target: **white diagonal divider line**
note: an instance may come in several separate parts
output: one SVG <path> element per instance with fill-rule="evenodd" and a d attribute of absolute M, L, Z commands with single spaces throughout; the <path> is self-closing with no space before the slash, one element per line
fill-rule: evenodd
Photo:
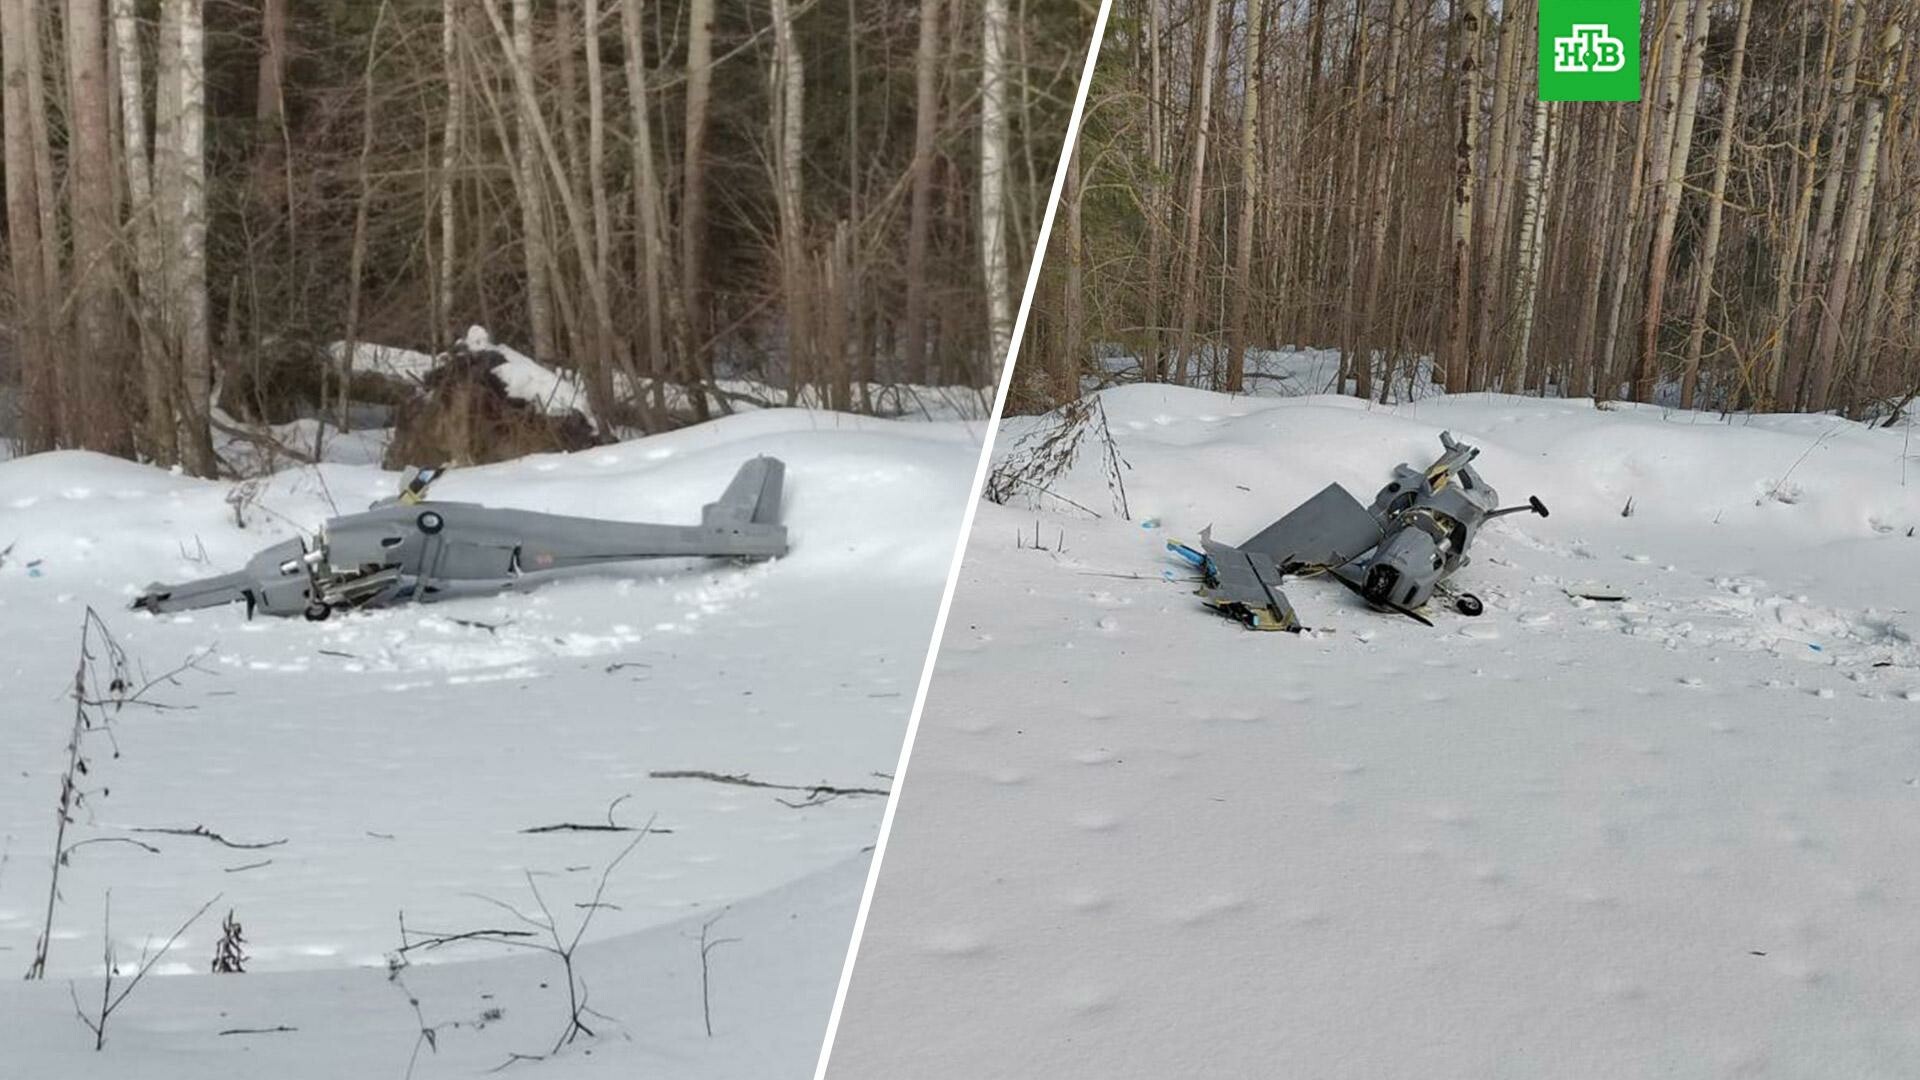
<path fill-rule="evenodd" d="M 1113 0 L 1101 0 L 1055 175 L 1030 265 L 1028 279 L 1012 333 L 964 514 L 901 750 L 890 787 L 891 793 L 883 816 L 813 1079 L 825 1078 L 864 931 L 904 785 L 911 756 L 960 573 L 1008 392 L 1014 365 L 1023 338 L 1074 148 Z"/>

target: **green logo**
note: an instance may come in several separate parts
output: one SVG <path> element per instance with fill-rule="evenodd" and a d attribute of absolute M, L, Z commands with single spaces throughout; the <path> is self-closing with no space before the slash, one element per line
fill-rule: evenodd
<path fill-rule="evenodd" d="M 1543 101 L 1635 101 L 1640 97 L 1640 0 L 1540 0 L 1538 74 L 1539 99 Z"/>

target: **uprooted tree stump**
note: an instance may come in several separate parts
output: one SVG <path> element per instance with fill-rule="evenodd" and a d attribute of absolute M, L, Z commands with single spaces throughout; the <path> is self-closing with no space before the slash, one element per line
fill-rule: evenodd
<path fill-rule="evenodd" d="M 552 415 L 539 403 L 514 399 L 493 369 L 505 359 L 497 351 L 455 349 L 423 380 L 422 394 L 400 406 L 395 418 L 395 431 L 383 462 L 389 469 L 415 465 L 474 465 L 503 461 L 534 453 L 575 451 L 597 445 L 600 441 L 588 420 L 576 410 Z"/>

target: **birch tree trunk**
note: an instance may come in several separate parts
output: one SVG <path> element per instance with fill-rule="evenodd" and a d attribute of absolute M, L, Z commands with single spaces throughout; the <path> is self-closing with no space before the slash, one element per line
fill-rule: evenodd
<path fill-rule="evenodd" d="M 496 40 L 505 55 L 519 103 L 518 114 L 522 120 L 521 151 L 524 160 L 529 145 L 534 146 L 533 174 L 528 177 L 522 201 L 541 184 L 537 169 L 543 159 L 547 170 L 546 183 L 558 196 L 576 264 L 587 287 L 593 318 L 588 357 L 582 365 L 595 424 L 602 435 L 609 434 L 614 412 L 611 377 L 614 337 L 610 292 L 606 279 L 594 272 L 594 250 L 587 213 L 580 205 L 572 183 L 568 180 L 556 141 L 540 110 L 530 66 L 522 62 L 521 42 L 510 42 L 496 0 L 485 0 L 484 8 Z M 551 260 L 550 248 L 545 266 L 557 281 L 557 263 Z M 517 6 L 527 0 L 515 0 Z"/>
<path fill-rule="evenodd" d="M 1600 359 L 1595 350 L 1595 333 L 1603 275 L 1601 267 L 1614 225 L 1618 164 L 1618 144 L 1625 103 L 1614 103 L 1606 121 L 1606 136 L 1602 153 L 1604 172 L 1598 186 L 1596 196 L 1600 217 L 1591 234 L 1594 263 L 1584 275 L 1580 320 L 1576 333 L 1572 362 L 1579 375 L 1578 393 L 1582 396 L 1593 397 L 1600 379 L 1599 371 Z"/>
<path fill-rule="evenodd" d="M 1359 317 L 1359 355 L 1356 368 L 1356 396 L 1370 401 L 1373 391 L 1373 350 L 1377 337 L 1375 323 L 1386 251 L 1386 240 L 1391 217 L 1390 192 L 1399 156 L 1399 94 L 1402 47 L 1408 0 L 1393 0 L 1389 15 L 1387 69 L 1382 102 L 1381 145 L 1385 160 L 1375 164 L 1368 199 L 1369 244 L 1366 277 Z"/>
<path fill-rule="evenodd" d="M 1633 401 L 1651 401 L 1658 376 L 1658 336 L 1673 236 L 1684 187 L 1709 22 L 1710 0 L 1691 0 L 1693 11 L 1678 105 L 1674 116 L 1665 177 L 1658 191 L 1660 200 L 1649 264 L 1647 291 L 1642 327 L 1642 342 L 1632 386 Z M 1675 73 L 1683 66 L 1676 61 Z"/>
<path fill-rule="evenodd" d="M 15 296 L 14 317 L 15 344 L 23 376 L 20 406 L 22 448 L 29 453 L 54 449 L 60 442 L 58 376 L 47 322 L 53 294 L 43 272 L 37 178 L 33 165 L 32 142 L 42 135 L 35 129 L 28 104 L 26 50 L 38 34 L 37 15 L 32 0 L 0 0 L 0 95 L 4 95 L 4 158 L 9 268 Z"/>
<path fill-rule="evenodd" d="M 1068 168 L 1061 199 L 1065 213 L 1064 247 L 1065 263 L 1062 314 L 1064 340 L 1053 376 L 1052 399 L 1059 402 L 1070 401 L 1080 395 L 1080 373 L 1083 360 L 1085 315 L 1084 300 L 1084 227 L 1082 209 L 1083 196 L 1079 147 L 1068 147 Z M 1251 0 L 1256 6 L 1260 0 Z"/>
<path fill-rule="evenodd" d="M 1879 44 L 1882 55 L 1879 81 L 1866 98 L 1858 158 L 1834 255 L 1822 314 L 1805 406 L 1813 412 L 1824 412 L 1829 406 L 1838 342 L 1861 237 L 1870 212 L 1885 116 L 1886 100 L 1891 88 L 1901 37 L 1901 26 L 1895 21 L 1883 31 Z"/>
<path fill-rule="evenodd" d="M 643 11 L 645 0 L 621 0 L 626 79 L 632 124 L 631 141 L 639 231 L 636 239 L 641 277 L 639 285 L 645 313 L 646 370 L 653 380 L 653 401 L 656 412 L 665 409 L 665 384 L 674 367 L 672 356 L 685 355 L 679 348 L 670 356 L 666 345 L 668 329 L 666 283 L 668 273 L 664 234 L 664 204 L 655 162 L 645 61 Z"/>
<path fill-rule="evenodd" d="M 118 297 L 119 277 L 115 249 L 117 221 L 107 73 L 105 23 L 102 0 L 69 0 L 64 21 L 69 92 L 67 115 L 68 166 L 74 331 L 75 394 L 69 403 L 75 444 L 108 453 L 128 454 L 132 452 L 131 431 L 123 401 Z"/>
<path fill-rule="evenodd" d="M 537 105 L 516 97 L 514 136 L 517 149 L 515 166 L 522 178 L 520 189 L 522 239 L 527 287 L 527 304 L 535 357 L 550 364 L 559 359 L 549 278 L 550 254 L 542 194 L 544 187 L 532 128 L 538 119 Z M 533 62 L 533 34 L 531 0 L 513 0 L 511 60 L 515 66 L 531 69 Z"/>
<path fill-rule="evenodd" d="M 1802 279 L 1799 269 L 1810 226 L 1821 129 L 1824 123 L 1826 88 L 1831 82 L 1833 51 L 1831 34 L 1823 51 L 1820 84 L 1824 88 L 1810 123 L 1806 124 L 1805 140 L 1793 169 L 1802 176 L 1791 216 L 1785 231 L 1787 247 L 1778 263 L 1779 269 L 1765 369 L 1758 395 L 1763 406 L 1790 408 L 1797 404 L 1805 355 L 1793 345 L 1796 322 L 1794 288 Z M 1796 142 L 1801 133 L 1799 127 L 1802 94 L 1796 97 Z"/>
<path fill-rule="evenodd" d="M 372 190 L 370 162 L 375 130 L 375 74 L 382 30 L 389 12 L 389 0 L 381 0 L 367 44 L 367 54 L 363 70 L 361 143 L 356 174 L 357 195 L 349 265 L 349 289 L 341 373 L 338 386 L 336 425 L 342 433 L 351 429 L 350 398 L 353 367 L 357 359 L 362 302 L 362 293 Z"/>
<path fill-rule="evenodd" d="M 43 33 L 47 23 L 39 0 L 27 0 L 25 24 L 29 29 L 23 44 L 26 68 L 25 93 L 30 125 L 29 145 L 34 183 L 31 189 L 36 199 L 42 273 L 50 306 L 45 313 L 50 344 L 57 349 L 66 339 L 67 313 L 64 299 L 68 289 L 62 256 L 62 230 L 59 209 L 59 190 L 53 162 L 54 126 L 50 123 L 43 52 Z M 64 356 L 54 374 L 61 387 L 59 398 L 62 424 L 69 409 L 67 388 L 74 376 Z M 71 431 L 61 431 L 63 444 L 71 441 Z"/>
<path fill-rule="evenodd" d="M 1557 102 L 1539 102 L 1535 111 L 1531 145 L 1527 160 L 1519 242 L 1517 293 L 1516 338 L 1512 362 L 1508 367 L 1513 374 L 1511 384 L 1504 389 L 1511 393 L 1523 393 L 1528 385 L 1530 352 L 1542 257 L 1544 225 L 1543 192 L 1550 191 L 1554 169 L 1552 129 L 1555 122 Z"/>
<path fill-rule="evenodd" d="M 442 125 L 437 198 L 439 225 L 439 247 L 438 278 L 435 290 L 434 328 L 439 340 L 443 345 L 452 341 L 456 268 L 459 251 L 455 171 L 460 158 L 462 124 L 465 107 L 465 73 L 461 68 L 458 40 L 462 25 L 460 0 L 442 0 L 442 58 L 447 86 L 447 96 Z"/>
<path fill-rule="evenodd" d="M 1455 152 L 1451 239 L 1454 298 L 1444 379 L 1449 393 L 1463 393 L 1471 363 L 1469 347 L 1472 318 L 1471 256 L 1475 193 L 1475 159 L 1478 131 L 1480 29 L 1485 17 L 1485 0 L 1465 0 L 1461 21 L 1462 46 L 1459 57 L 1461 79 Z"/>
<path fill-rule="evenodd" d="M 1165 236 L 1170 219 L 1166 204 L 1165 73 L 1162 51 L 1165 0 L 1147 0 L 1149 70 L 1148 103 L 1149 188 L 1147 198 L 1148 255 L 1147 260 L 1147 296 L 1144 335 L 1143 373 L 1150 372 L 1155 380 L 1164 381 L 1169 372 L 1163 346 Z"/>
<path fill-rule="evenodd" d="M 1519 144 L 1524 96 L 1516 85 L 1525 48 L 1519 39 L 1530 26 L 1524 15 L 1524 3 L 1503 3 L 1498 39 L 1484 191 L 1478 218 L 1480 272 L 1475 283 L 1477 322 L 1473 364 L 1465 374 L 1467 391 L 1483 388 L 1498 351 L 1493 341 L 1496 329 L 1506 324 L 1500 313 L 1505 285 L 1505 260 L 1512 241 L 1506 225 L 1511 217 L 1512 196 L 1523 155 Z"/>
<path fill-rule="evenodd" d="M 814 324 L 803 201 L 804 105 L 805 74 L 794 36 L 793 15 L 788 0 L 772 0 L 771 13 L 775 57 L 770 73 L 773 189 L 778 219 L 777 243 L 782 297 L 785 302 L 789 381 L 788 400 L 792 405 L 808 384 L 823 378 L 822 357 L 816 354 L 817 328 Z"/>
<path fill-rule="evenodd" d="M 682 320 L 687 329 L 682 336 L 682 381 L 690 388 L 700 385 L 698 374 L 706 346 L 705 255 L 707 221 L 706 154 L 712 82 L 712 41 L 715 15 L 714 0 L 689 0 L 686 70 L 683 186 L 682 190 L 680 244 L 682 283 Z M 689 392 L 697 419 L 704 420 L 710 415 L 705 388 Z"/>
<path fill-rule="evenodd" d="M 1628 191 L 1616 236 L 1618 242 L 1612 262 L 1613 274 L 1604 342 L 1597 364 L 1596 399 L 1612 398 L 1619 388 L 1619 369 L 1615 363 L 1626 292 L 1641 222 L 1643 189 L 1650 143 L 1653 134 L 1654 88 L 1650 82 L 1641 99 L 1634 151 L 1628 172 Z M 1666 49 L 1665 34 L 1655 34 L 1655 51 L 1651 66 L 1657 70 L 1661 68 Z M 1671 5 L 1666 11 L 1666 19 L 1676 19 Z"/>
<path fill-rule="evenodd" d="M 1837 92 L 1837 102 L 1832 116 L 1834 128 L 1828 158 L 1828 170 L 1822 186 L 1811 245 L 1807 251 L 1807 279 L 1811 281 L 1823 274 L 1831 276 L 1829 259 L 1839 204 L 1839 193 L 1846 171 L 1845 167 L 1853 131 L 1853 116 L 1857 99 L 1858 71 L 1868 13 L 1866 3 L 1857 1 L 1853 5 L 1853 18 L 1846 41 Z"/>
<path fill-rule="evenodd" d="M 989 333 L 989 365 L 996 371 L 1004 361 L 1012 335 L 1013 313 L 1006 234 L 1006 200 L 1009 158 L 1009 130 L 1007 96 L 1006 46 L 1009 17 L 1007 0 L 984 0 L 982 10 L 982 49 L 980 139 L 980 236 L 986 292 Z"/>
<path fill-rule="evenodd" d="M 910 209 L 905 270 L 907 292 L 904 380 L 911 384 L 927 381 L 927 260 L 931 222 L 935 136 L 938 119 L 937 72 L 940 50 L 940 0 L 920 0 L 918 41 L 915 56 L 915 119 L 913 157 L 910 167 Z"/>
<path fill-rule="evenodd" d="M 149 461 L 165 467 L 180 459 L 172 377 L 164 328 L 163 304 L 166 291 L 155 225 L 155 207 L 149 132 L 146 118 L 143 58 L 135 0 L 112 0 L 116 68 L 120 78 L 122 158 L 126 174 L 127 228 L 134 256 L 128 284 L 133 303 L 143 403 L 143 447 Z"/>
<path fill-rule="evenodd" d="M 1230 393 L 1240 393 L 1243 387 L 1248 329 L 1247 322 L 1253 284 L 1252 262 L 1256 219 L 1259 207 L 1259 185 L 1252 179 L 1257 176 L 1260 160 L 1258 115 L 1260 91 L 1260 60 L 1264 55 L 1262 48 L 1262 0 L 1246 0 L 1247 36 L 1241 135 L 1241 196 L 1233 276 L 1233 307 L 1229 353 L 1222 389 Z M 1358 392 L 1364 397 L 1368 391 L 1363 389 Z"/>
<path fill-rule="evenodd" d="M 582 12 L 588 103 L 588 131 L 587 162 L 594 244 L 592 273 L 602 282 L 610 282 L 612 250 L 612 216 L 606 181 L 606 123 L 601 48 L 599 0 L 584 0 Z"/>
<path fill-rule="evenodd" d="M 174 282 L 176 353 L 181 372 L 180 443 L 184 465 L 193 475 L 212 477 L 218 469 L 211 438 L 214 379 L 207 293 L 204 33 L 201 0 L 165 0 L 166 20 L 173 25 L 177 43 L 177 74 L 171 81 L 178 93 L 176 140 L 177 187 L 179 232 L 177 277 Z"/>
<path fill-rule="evenodd" d="M 1753 0 L 1741 0 L 1724 100 L 1721 127 L 1716 145 L 1714 174 L 1710 189 L 1707 223 L 1700 250 L 1700 260 L 1681 391 L 1681 409 L 1694 408 L 1703 346 L 1725 207 L 1725 191 L 1733 140 L 1738 123 L 1738 103 L 1742 86 L 1744 60 Z"/>
<path fill-rule="evenodd" d="M 255 116 L 262 121 L 273 121 L 281 115 L 287 58 L 287 0 L 262 0 L 261 53 L 256 75 Z"/>
<path fill-rule="evenodd" d="M 1181 309 L 1177 343 L 1173 357 L 1176 382 L 1187 383 L 1191 381 L 1190 371 L 1197 371 L 1197 357 L 1193 356 L 1192 341 L 1200 303 L 1199 271 L 1203 258 L 1201 238 L 1205 190 L 1204 185 L 1207 150 L 1211 127 L 1213 72 L 1219 48 L 1219 0 L 1208 0 L 1205 17 L 1203 54 L 1197 69 L 1198 92 L 1195 96 L 1192 116 L 1193 134 L 1185 207 L 1186 234 L 1183 253 L 1184 268 L 1180 299 Z"/>

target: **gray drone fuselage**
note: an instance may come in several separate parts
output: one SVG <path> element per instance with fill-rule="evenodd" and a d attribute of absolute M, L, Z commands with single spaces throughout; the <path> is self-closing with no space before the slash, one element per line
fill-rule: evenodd
<path fill-rule="evenodd" d="M 636 560 L 682 557 L 778 558 L 788 552 L 786 528 L 779 523 L 784 466 L 778 459 L 760 456 L 743 465 L 719 501 L 704 507 L 700 525 L 629 523 L 487 507 L 461 502 L 386 500 L 367 511 L 328 519 L 312 542 L 290 539 L 257 553 L 242 571 L 175 585 L 155 583 L 132 605 L 137 609 L 168 612 L 245 601 L 251 610 L 278 616 L 301 614 L 318 620 L 334 610 L 377 606 L 409 599 L 422 602 L 460 596 L 489 594 L 530 584 L 561 571 Z"/>
<path fill-rule="evenodd" d="M 1453 573 L 1470 562 L 1468 551 L 1483 524 L 1492 517 L 1525 510 L 1547 513 L 1536 498 L 1524 506 L 1499 510 L 1497 493 L 1470 464 L 1480 452 L 1442 432 L 1443 453 L 1424 471 L 1402 463 L 1367 507 L 1335 483 L 1240 545 L 1223 544 L 1202 532 L 1203 552 L 1182 551 L 1191 559 L 1197 555 L 1206 582 L 1198 592 L 1206 603 L 1258 629 L 1300 629 L 1299 619 L 1279 587 L 1285 575 L 1328 573 L 1376 606 L 1398 610 L 1425 621 L 1417 612 Z"/>
<path fill-rule="evenodd" d="M 1393 480 L 1380 490 L 1368 512 L 1378 524 L 1383 538 L 1361 567 L 1363 592 L 1368 600 L 1413 609 L 1423 605 L 1445 579 L 1470 561 L 1467 552 L 1485 519 L 1497 509 L 1497 495 L 1469 463 L 1479 451 L 1452 440 L 1449 433 L 1441 434 L 1446 452 L 1424 472 L 1404 463 L 1396 467 Z"/>

